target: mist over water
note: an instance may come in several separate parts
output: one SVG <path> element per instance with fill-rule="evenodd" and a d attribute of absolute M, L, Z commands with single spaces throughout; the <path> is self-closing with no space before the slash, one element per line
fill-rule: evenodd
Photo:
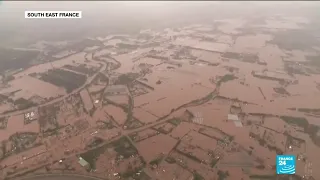
<path fill-rule="evenodd" d="M 22 43 L 27 41 L 42 40 L 69 40 L 82 37 L 105 35 L 109 33 L 135 33 L 144 28 L 156 28 L 177 27 L 191 23 L 212 22 L 217 19 L 241 16 L 251 16 L 258 13 L 272 13 L 281 12 L 288 10 L 298 13 L 303 11 L 303 7 L 316 9 L 317 2 L 221 2 L 217 1 L 213 2 L 141 2 L 137 1 L 121 2 L 76 2 L 68 1 L 64 2 L 60 1 L 56 2 L 34 2 L 28 1 L 20 2 L 3 2 L 0 6 L 0 24 L 1 22 L 0 36 L 2 43 Z M 28 10 L 57 10 L 70 10 L 83 11 L 83 19 L 24 19 L 24 11 Z"/>

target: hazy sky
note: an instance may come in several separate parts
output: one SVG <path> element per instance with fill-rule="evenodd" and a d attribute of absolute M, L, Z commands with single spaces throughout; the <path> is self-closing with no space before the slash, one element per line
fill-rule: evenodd
<path fill-rule="evenodd" d="M 53 1 L 49 2 L 41 1 L 34 2 L 30 1 L 11 1 L 2 1 L 0 5 L 0 21 L 1 25 L 0 32 L 0 37 L 3 43 L 7 40 L 12 41 L 12 39 L 22 41 L 26 38 L 41 38 L 45 37 L 58 38 L 73 38 L 79 36 L 87 36 L 98 33 L 102 33 L 115 32 L 124 30 L 129 31 L 141 28 L 168 27 L 185 23 L 200 23 L 203 21 L 209 22 L 219 18 L 236 17 L 240 17 L 240 15 L 253 16 L 257 13 L 274 13 L 283 12 L 289 10 L 296 14 L 302 11 L 301 8 L 307 5 L 307 9 L 319 2 L 305 2 L 291 1 L 280 2 L 276 1 L 266 2 L 254 2 L 250 1 L 244 2 L 192 1 L 170 2 L 152 1 L 154 2 L 124 1 L 119 2 L 97 1 L 90 2 L 86 1 L 65 1 Z M 82 15 L 83 19 L 73 19 L 69 20 L 63 19 L 24 19 L 24 11 L 29 10 L 72 10 L 83 11 Z"/>

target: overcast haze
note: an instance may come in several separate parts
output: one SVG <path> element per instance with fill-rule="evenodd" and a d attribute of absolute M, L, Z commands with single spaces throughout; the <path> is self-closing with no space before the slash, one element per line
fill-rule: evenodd
<path fill-rule="evenodd" d="M 68 39 L 106 34 L 110 32 L 127 32 L 125 33 L 136 32 L 142 28 L 162 28 L 176 26 L 183 24 L 194 23 L 200 23 L 203 21 L 209 22 L 220 18 L 240 16 L 249 16 L 259 13 L 276 13 L 283 12 L 287 10 L 296 14 L 302 11 L 314 9 L 317 10 L 319 2 L 217 2 L 127 2 L 101 2 L 98 1 L 94 2 L 3 2 L 0 6 L 0 21 L 3 25 L 0 31 L 0 36 L 3 43 L 19 43 L 26 42 L 26 36 L 28 40 L 45 39 L 55 40 L 62 39 Z M 24 19 L 24 10 L 78 10 L 83 11 L 83 19 L 60 20 L 52 19 Z"/>

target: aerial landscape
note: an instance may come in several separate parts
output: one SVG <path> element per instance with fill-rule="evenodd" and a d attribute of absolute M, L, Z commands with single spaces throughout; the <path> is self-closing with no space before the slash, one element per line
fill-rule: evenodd
<path fill-rule="evenodd" d="M 161 16 L 158 9 L 149 17 L 141 12 L 136 18 L 131 15 L 137 11 L 138 5 L 124 6 L 129 15 L 118 18 L 132 18 L 127 25 L 125 19 L 113 26 L 109 16 L 117 11 L 108 14 L 108 22 L 101 26 L 103 6 L 111 6 L 111 2 L 97 2 L 96 20 L 85 19 L 84 9 L 83 18 L 74 22 L 55 22 L 53 18 L 43 34 L 31 30 L 38 23 L 49 23 L 47 19 L 43 21 L 29 20 L 15 32 L 0 30 L 0 80 L 0 180 L 10 179 L 43 180 L 90 179 L 162 180 L 320 180 L 320 13 L 318 4 L 296 2 L 270 5 L 256 2 L 206 2 L 198 6 L 182 7 L 175 13 L 171 8 L 180 4 L 169 2 L 162 4 L 169 9 Z M 294 175 L 280 175 L 276 173 L 276 156 L 288 154 L 297 156 Z M 53 33 L 54 23 L 65 23 L 65 30 L 70 32 L 70 39 Z M 140 20 L 134 30 L 127 28 L 139 17 L 144 17 L 146 21 Z M 80 23 L 97 23 L 89 27 Z M 0 7 L 5 9 L 8 2 L 4 2 Z M 114 30 L 104 30 L 110 24 Z M 152 10 L 143 6 L 146 13 Z M 150 19 L 160 22 L 152 24 Z M 10 2 L 15 6 L 20 2 Z M 56 31 L 62 32 L 60 25 Z M 7 23 L 8 28 L 14 25 Z M 202 6 L 207 9 L 201 11 Z"/>

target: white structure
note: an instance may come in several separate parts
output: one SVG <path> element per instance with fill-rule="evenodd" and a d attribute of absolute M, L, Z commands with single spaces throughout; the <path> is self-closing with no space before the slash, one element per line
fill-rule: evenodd
<path fill-rule="evenodd" d="M 235 126 L 238 127 L 243 127 L 242 122 L 240 121 L 234 121 Z"/>
<path fill-rule="evenodd" d="M 228 119 L 226 120 L 230 121 L 233 121 L 236 127 L 243 127 L 242 123 L 239 119 L 238 115 L 232 114 L 228 114 Z"/>
<path fill-rule="evenodd" d="M 228 120 L 231 121 L 239 121 L 239 119 L 237 115 L 232 114 L 228 114 Z"/>

